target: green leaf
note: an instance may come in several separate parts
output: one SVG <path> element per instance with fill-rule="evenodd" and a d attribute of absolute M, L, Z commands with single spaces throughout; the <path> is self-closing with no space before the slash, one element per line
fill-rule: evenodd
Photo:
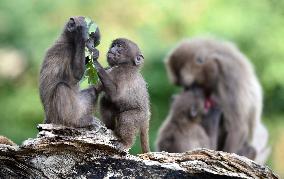
<path fill-rule="evenodd" d="M 86 46 L 85 48 L 85 57 L 89 57 L 87 58 L 92 59 L 92 55 L 88 48 Z"/>
<path fill-rule="evenodd" d="M 91 32 L 95 33 L 97 28 L 97 25 L 95 23 L 91 23 L 93 24 L 90 24 L 90 26 L 88 30 L 89 34 L 93 33 Z"/>
<path fill-rule="evenodd" d="M 99 79 L 97 71 L 94 66 L 93 63 L 93 59 L 88 57 L 86 57 L 90 59 L 88 63 L 86 65 L 86 70 L 84 75 L 83 80 L 80 81 L 83 82 L 85 80 L 87 80 L 88 84 L 91 85 L 95 84 L 97 83 Z"/>
<path fill-rule="evenodd" d="M 96 84 L 98 81 L 99 80 L 97 72 L 93 64 L 92 52 L 86 47 L 85 48 L 85 58 L 88 58 L 89 60 L 90 61 L 86 64 L 86 68 L 84 76 L 82 80 L 80 81 L 82 82 L 86 80 L 88 81 L 88 84 Z M 98 28 L 97 24 L 92 21 L 91 18 L 87 17 L 85 17 L 85 21 L 87 25 L 88 29 L 89 36 L 91 33 L 95 33 L 97 28 Z"/>
<path fill-rule="evenodd" d="M 95 33 L 98 26 L 97 25 L 94 21 L 90 20 L 92 19 L 88 17 L 85 17 L 85 21 L 87 25 L 88 29 L 88 33 L 91 34 L 92 32 Z"/>
<path fill-rule="evenodd" d="M 88 27 L 89 25 L 92 21 L 89 17 L 85 17 L 85 21 L 87 25 Z"/>

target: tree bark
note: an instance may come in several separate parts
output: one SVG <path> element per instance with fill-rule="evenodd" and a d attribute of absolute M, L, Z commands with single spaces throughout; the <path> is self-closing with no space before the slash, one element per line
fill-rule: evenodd
<path fill-rule="evenodd" d="M 122 150 L 119 142 L 112 132 L 99 123 L 96 127 L 85 129 L 78 129 L 48 124 L 41 124 L 38 126 L 39 132 L 37 138 L 25 140 L 21 146 L 10 146 L 0 144 L 0 178 L 113 178 L 193 178 L 280 178 L 275 174 L 267 166 L 262 166 L 244 157 L 233 154 L 205 149 L 200 149 L 183 153 L 153 152 L 136 156 L 130 155 L 127 150 Z"/>

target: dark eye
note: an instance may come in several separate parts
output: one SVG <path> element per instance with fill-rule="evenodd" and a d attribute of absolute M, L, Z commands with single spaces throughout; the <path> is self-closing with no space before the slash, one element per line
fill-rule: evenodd
<path fill-rule="evenodd" d="M 199 64 L 203 64 L 204 62 L 203 58 L 199 57 L 196 59 L 196 63 Z"/>
<path fill-rule="evenodd" d="M 117 44 L 118 47 L 122 47 L 122 45 L 121 44 Z"/>

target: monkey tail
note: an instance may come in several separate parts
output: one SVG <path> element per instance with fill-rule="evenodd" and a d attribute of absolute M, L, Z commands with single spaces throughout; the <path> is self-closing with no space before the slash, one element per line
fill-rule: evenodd
<path fill-rule="evenodd" d="M 140 130 L 140 139 L 141 143 L 142 153 L 146 153 L 150 152 L 149 141 L 148 132 L 149 128 L 149 124 L 148 120 L 146 121 L 145 121 Z"/>

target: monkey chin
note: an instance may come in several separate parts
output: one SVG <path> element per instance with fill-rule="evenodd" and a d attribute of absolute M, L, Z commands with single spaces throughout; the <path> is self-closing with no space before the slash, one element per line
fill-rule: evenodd
<path fill-rule="evenodd" d="M 116 60 L 117 62 L 116 57 L 116 55 L 110 52 L 108 52 L 107 55 L 107 61 L 110 66 L 112 66 L 116 65 Z"/>

